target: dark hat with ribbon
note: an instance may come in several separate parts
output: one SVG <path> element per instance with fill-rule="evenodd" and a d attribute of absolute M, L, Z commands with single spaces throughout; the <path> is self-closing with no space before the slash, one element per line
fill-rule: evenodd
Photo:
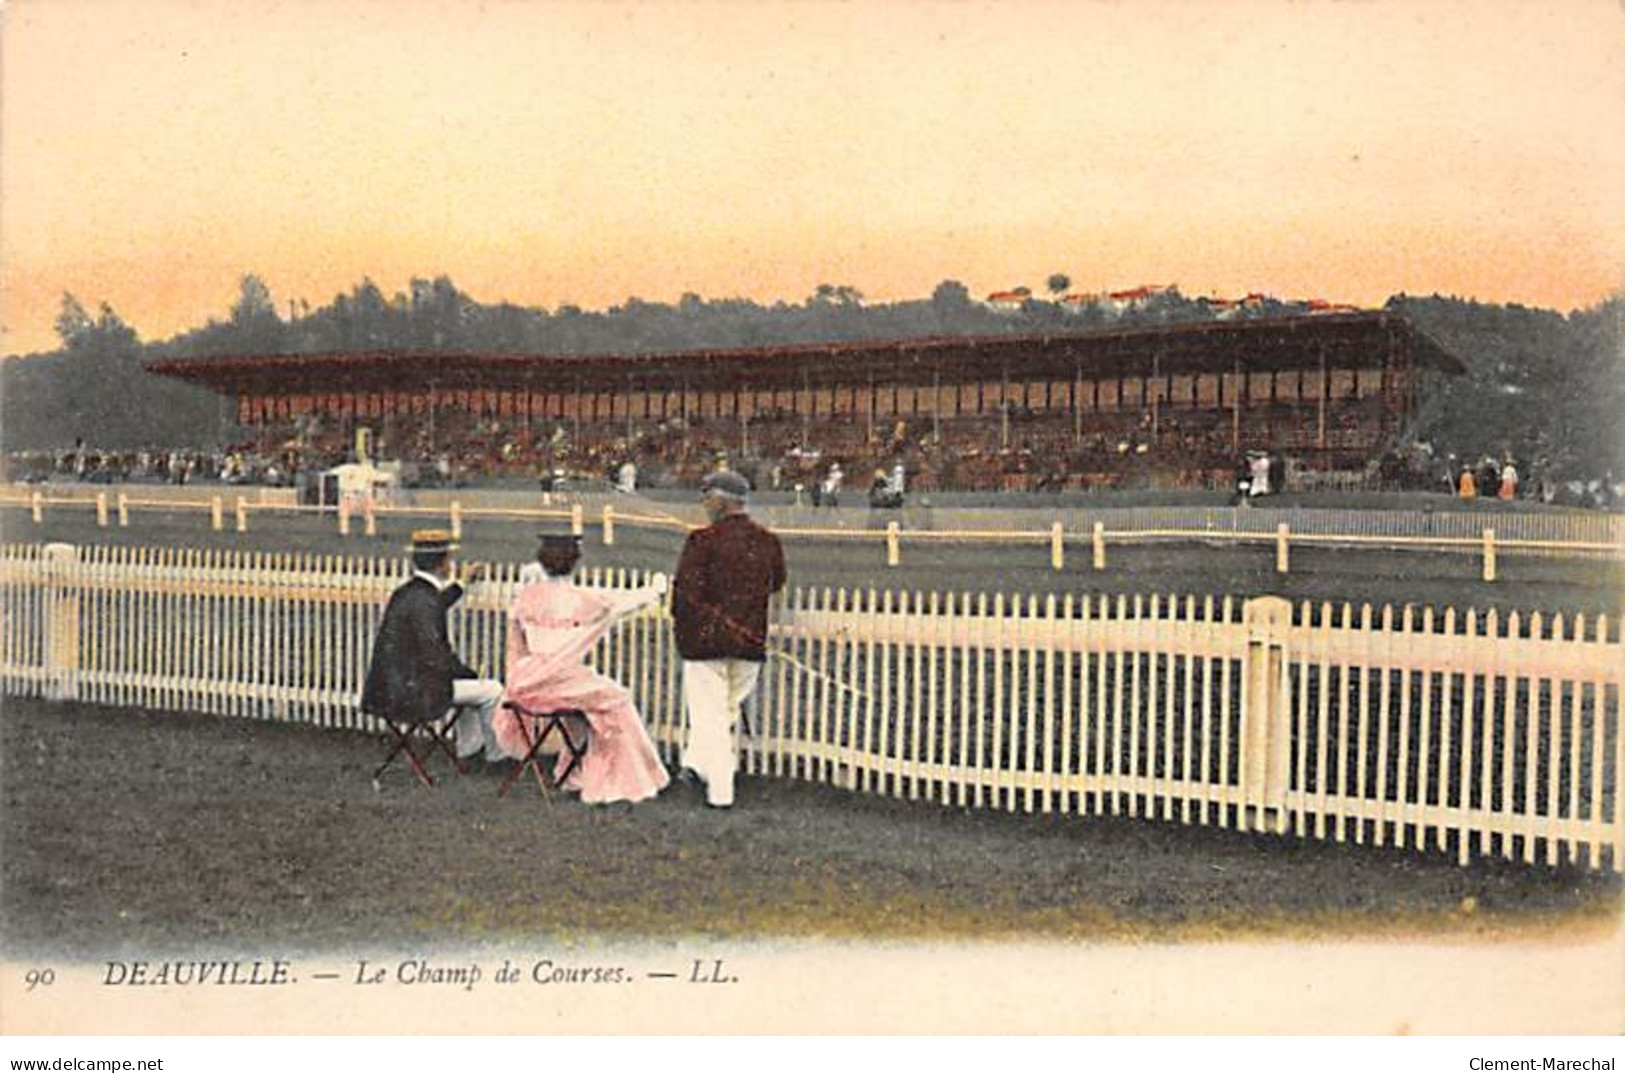
<path fill-rule="evenodd" d="M 575 535 L 544 532 L 537 535 L 540 542 L 537 559 L 548 573 L 555 576 L 569 573 L 581 557 L 582 542 L 580 537 Z"/>
<path fill-rule="evenodd" d="M 701 492 L 714 492 L 739 500 L 746 499 L 750 491 L 749 482 L 739 473 L 727 469 L 707 475 L 701 482 Z"/>

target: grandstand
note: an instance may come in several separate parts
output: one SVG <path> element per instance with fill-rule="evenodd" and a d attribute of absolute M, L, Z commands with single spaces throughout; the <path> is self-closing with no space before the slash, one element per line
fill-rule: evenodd
<path fill-rule="evenodd" d="M 205 386 L 234 400 L 239 422 L 262 451 L 294 443 L 330 454 L 341 452 L 359 426 L 372 429 L 383 455 L 432 464 L 448 458 L 462 472 L 497 477 L 554 471 L 602 474 L 630 456 L 638 462 L 644 483 L 686 485 L 724 456 L 762 482 L 802 480 L 838 460 L 849 474 L 904 461 L 916 490 L 1206 486 L 1227 483 L 1241 454 L 1259 449 L 1281 455 L 1299 472 L 1361 472 L 1401 439 L 1439 377 L 1463 373 L 1463 364 L 1403 318 L 1383 311 L 1175 325 L 1092 333 L 945 338 L 595 356 L 359 350 L 350 352 L 171 359 L 149 363 L 150 370 Z"/>

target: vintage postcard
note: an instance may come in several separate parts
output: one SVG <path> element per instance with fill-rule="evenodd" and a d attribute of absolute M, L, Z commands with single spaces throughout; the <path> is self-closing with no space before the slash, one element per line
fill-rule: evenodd
<path fill-rule="evenodd" d="M 762 1033 L 1614 1035 L 1625 1027 L 1621 910 L 1625 535 L 1621 285 L 1625 285 L 1625 19 L 1618 4 L 974 3 L 325 3 L 10 0 L 0 11 L 0 1031 L 8 1035 Z"/>

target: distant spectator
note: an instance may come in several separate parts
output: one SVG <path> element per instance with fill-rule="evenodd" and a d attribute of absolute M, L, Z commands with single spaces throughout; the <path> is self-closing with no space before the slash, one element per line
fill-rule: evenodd
<path fill-rule="evenodd" d="M 1517 497 L 1518 491 L 1519 475 L 1514 463 L 1510 459 L 1505 462 L 1500 471 L 1500 482 L 1498 492 L 1498 498 L 1503 501 L 1514 501 Z"/>
<path fill-rule="evenodd" d="M 1464 500 L 1474 500 L 1478 494 L 1477 485 L 1471 468 L 1463 466 L 1458 485 L 1458 496 Z"/>
<path fill-rule="evenodd" d="M 844 475 L 839 463 L 832 463 L 827 474 L 822 486 L 822 504 L 832 509 L 839 507 L 839 497 L 844 479 Z M 815 495 L 815 506 L 818 500 Z"/>

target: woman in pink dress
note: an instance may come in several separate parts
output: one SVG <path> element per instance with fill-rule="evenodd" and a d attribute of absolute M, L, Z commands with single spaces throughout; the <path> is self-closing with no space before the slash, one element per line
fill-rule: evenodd
<path fill-rule="evenodd" d="M 537 713 L 575 707 L 586 714 L 592 736 L 584 760 L 564 785 L 587 803 L 635 802 L 651 798 L 668 784 L 669 778 L 626 688 L 583 663 L 593 646 L 619 620 L 660 599 L 667 587 L 665 575 L 656 575 L 651 586 L 629 591 L 594 590 L 577 587 L 568 580 L 581 555 L 576 538 L 545 536 L 537 558 L 546 576 L 522 588 L 510 612 L 505 698 Z M 492 730 L 503 753 L 521 759 L 529 749 L 519 715 L 503 707 L 493 719 Z M 534 719 L 529 732 L 537 732 Z"/>

